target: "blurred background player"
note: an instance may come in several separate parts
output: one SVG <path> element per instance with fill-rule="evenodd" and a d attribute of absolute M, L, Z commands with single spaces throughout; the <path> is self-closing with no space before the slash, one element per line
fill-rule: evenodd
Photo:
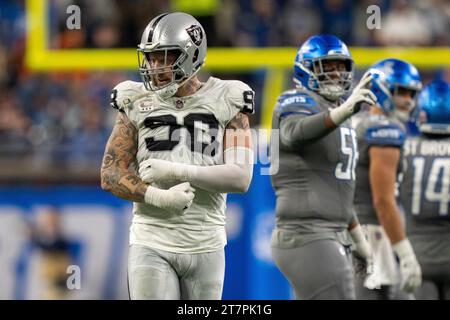
<path fill-rule="evenodd" d="M 418 103 L 421 110 L 425 115 L 425 119 L 419 124 L 420 136 L 406 139 L 404 150 L 405 162 L 403 178 L 400 189 L 401 200 L 405 210 L 407 233 L 422 268 L 423 281 L 422 285 L 415 294 L 417 299 L 440 299 L 450 300 L 450 90 L 449 83 L 442 80 L 435 80 L 422 90 L 419 96 Z"/>
<path fill-rule="evenodd" d="M 353 79 L 353 61 L 346 45 L 337 37 L 329 35 L 318 35 L 310 38 L 301 46 L 295 58 L 294 73 L 295 89 L 285 92 L 279 97 L 273 116 L 271 146 L 271 150 L 279 147 L 279 158 L 271 158 L 271 166 L 280 169 L 271 176 L 277 199 L 276 204 L 276 226 L 272 234 L 272 253 L 277 266 L 287 278 L 294 289 L 296 299 L 355 299 L 352 263 L 348 248 L 351 243 L 348 238 L 348 228 L 356 245 L 356 253 L 369 263 L 370 249 L 352 209 L 355 180 L 355 169 L 357 158 L 356 136 L 354 130 L 350 128 L 349 118 L 359 110 L 359 105 L 363 102 L 373 105 L 376 101 L 374 94 L 364 87 L 372 80 L 370 75 L 363 78 L 346 101 L 342 100 L 343 95 L 351 91 Z"/>
<path fill-rule="evenodd" d="M 253 113 L 254 92 L 241 81 L 223 81 L 212 76 L 204 84 L 195 76 L 205 62 L 207 47 L 205 31 L 195 18 L 188 14 L 176 12 L 159 15 L 150 22 L 144 32 L 138 49 L 139 67 L 143 82 L 125 81 L 116 86 L 112 94 L 112 106 L 120 110 L 114 130 L 106 148 L 102 172 L 102 187 L 123 198 L 134 201 L 134 215 L 130 233 L 130 248 L 128 268 L 130 299 L 221 299 L 225 267 L 224 247 L 226 243 L 225 222 L 226 192 L 246 192 L 251 181 L 253 156 L 249 123 L 247 113 Z M 140 178 L 132 166 L 136 161 L 139 166 Z M 191 184 L 197 188 L 194 201 Z"/>
<path fill-rule="evenodd" d="M 40 294 L 39 299 L 58 300 L 69 299 L 71 291 L 68 289 L 67 282 L 68 275 L 67 270 L 74 260 L 70 251 L 71 243 L 64 234 L 61 225 L 62 216 L 55 207 L 50 207 L 46 208 L 41 208 L 36 216 L 35 222 L 30 228 L 31 241 L 41 254 L 39 262 L 42 279 L 45 288 Z"/>
<path fill-rule="evenodd" d="M 416 96 L 421 88 L 421 80 L 417 69 L 409 63 L 395 59 L 386 59 L 375 64 L 366 73 L 375 76 L 371 83 L 371 90 L 377 97 L 377 103 L 361 121 L 356 128 L 358 138 L 359 156 L 356 173 L 357 177 L 355 196 L 355 209 L 373 250 L 374 256 L 374 273 L 364 280 L 357 279 L 357 299 L 393 299 L 396 293 L 394 289 L 400 280 L 398 276 L 397 265 L 394 254 L 400 259 L 400 267 L 402 282 L 401 287 L 406 292 L 411 293 L 420 285 L 421 277 L 421 271 L 413 250 L 406 235 L 399 207 L 396 200 L 398 175 L 401 171 L 402 155 L 402 149 L 406 136 L 405 125 L 415 107 Z M 399 298 L 408 298 L 400 294 Z"/>

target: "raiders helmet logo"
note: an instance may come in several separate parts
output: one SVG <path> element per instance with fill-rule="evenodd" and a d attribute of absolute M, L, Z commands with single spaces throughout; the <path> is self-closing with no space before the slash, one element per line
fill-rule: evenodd
<path fill-rule="evenodd" d="M 203 39 L 203 32 L 200 26 L 196 25 L 193 25 L 187 29 L 186 30 L 189 35 L 196 46 L 199 46 L 201 43 Z"/>

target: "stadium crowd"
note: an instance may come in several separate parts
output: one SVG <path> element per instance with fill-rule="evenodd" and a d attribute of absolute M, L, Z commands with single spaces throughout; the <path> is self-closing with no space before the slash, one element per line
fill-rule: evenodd
<path fill-rule="evenodd" d="M 196 16 L 206 30 L 209 46 L 238 47 L 298 46 L 312 34 L 323 33 L 333 33 L 352 46 L 450 46 L 450 2 L 443 0 L 422 1 L 416 0 L 363 0 L 359 1 L 343 0 L 217 0 L 193 2 L 189 1 L 139 0 L 59 0 L 50 2 L 50 23 L 49 47 L 55 49 L 136 47 L 143 29 L 150 19 L 160 13 L 170 11 L 187 11 Z M 115 113 L 109 106 L 109 92 L 116 84 L 126 79 L 140 80 L 137 69 L 122 72 L 98 71 L 35 73 L 27 69 L 24 63 L 26 30 L 25 1 L 3 0 L 0 5 L 0 161 L 17 161 L 22 158 L 34 165 L 42 164 L 44 168 L 60 164 L 69 168 L 92 167 L 94 172 L 98 172 L 106 141 L 109 136 Z M 260 109 L 261 94 L 264 72 L 256 72 L 252 74 L 222 75 L 245 79 L 257 92 L 256 105 Z M 366 27 L 367 7 L 376 3 L 381 8 L 382 28 L 378 30 L 370 30 Z M 68 30 L 66 26 L 67 6 L 77 4 L 81 9 L 81 30 Z M 423 72 L 425 85 L 436 70 Z M 445 78 L 450 79 L 450 70 L 439 70 L 445 73 Z M 259 120 L 254 116 L 253 125 L 257 125 Z M 10 170 L 3 166 L 3 171 Z"/>

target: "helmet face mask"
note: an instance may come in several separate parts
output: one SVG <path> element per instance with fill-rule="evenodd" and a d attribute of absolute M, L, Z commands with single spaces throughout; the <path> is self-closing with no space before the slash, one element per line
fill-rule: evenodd
<path fill-rule="evenodd" d="M 333 101 L 337 100 L 345 94 L 350 91 L 353 80 L 353 61 L 346 45 L 335 36 L 325 35 L 319 35 L 309 38 L 300 48 L 295 59 L 294 70 L 294 81 L 296 85 L 318 93 L 327 99 Z"/>
<path fill-rule="evenodd" d="M 316 89 L 318 93 L 333 101 L 339 98 L 349 91 L 352 85 L 353 77 L 353 61 L 347 57 L 329 57 L 323 58 L 313 59 L 313 74 L 310 79 L 310 87 Z"/>
<path fill-rule="evenodd" d="M 417 96 L 419 92 L 419 91 L 417 88 L 409 87 L 401 85 L 395 85 L 394 89 L 390 91 L 392 92 L 391 93 L 394 97 L 397 96 L 409 96 L 410 98 L 414 100 Z"/>
<path fill-rule="evenodd" d="M 184 81 L 185 75 L 180 66 L 180 62 L 186 59 L 186 54 L 182 49 L 173 47 L 167 48 L 147 49 L 138 49 L 138 58 L 139 70 L 146 90 L 155 91 L 165 88 L 175 82 Z"/>
<path fill-rule="evenodd" d="M 419 92 L 416 88 L 412 88 L 400 85 L 395 85 L 393 89 L 390 90 L 392 97 L 394 106 L 393 115 L 399 120 L 404 123 L 408 122 L 410 120 L 411 116 L 414 111 L 416 107 L 416 98 Z"/>
<path fill-rule="evenodd" d="M 163 97 L 169 97 L 174 95 L 181 86 L 196 74 L 205 62 L 207 45 L 205 33 L 202 27 L 196 19 L 189 14 L 178 12 L 158 15 L 148 24 L 142 36 L 141 42 L 137 49 L 139 69 L 145 88 L 150 91 L 157 91 Z"/>

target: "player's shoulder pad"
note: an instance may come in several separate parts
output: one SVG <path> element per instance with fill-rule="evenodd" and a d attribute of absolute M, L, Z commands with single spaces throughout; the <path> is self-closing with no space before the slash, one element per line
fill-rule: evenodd
<path fill-rule="evenodd" d="M 364 133 L 364 138 L 367 143 L 371 145 L 392 146 L 402 147 L 404 143 L 406 138 L 406 132 L 405 127 L 401 124 L 384 117 L 385 118 L 373 118 L 369 120 L 369 124 L 366 129 Z"/>
<path fill-rule="evenodd" d="M 276 108 L 278 113 L 280 114 L 280 118 L 288 116 L 293 114 L 304 115 L 310 115 L 318 113 L 320 110 L 316 101 L 306 92 L 299 91 L 294 89 L 294 90 L 285 91 L 279 96 L 277 100 L 277 104 Z"/>
<path fill-rule="evenodd" d="M 116 109 L 123 111 L 127 108 L 130 108 L 135 100 L 147 94 L 149 94 L 142 83 L 128 80 L 117 84 L 111 92 L 110 101 L 110 106 Z"/>
<path fill-rule="evenodd" d="M 255 96 L 255 92 L 245 83 L 241 81 L 237 80 L 221 80 L 225 83 L 227 90 L 228 100 L 231 101 L 234 106 L 238 108 L 241 112 L 249 114 L 253 114 L 255 111 L 255 101 L 254 103 Z"/>

